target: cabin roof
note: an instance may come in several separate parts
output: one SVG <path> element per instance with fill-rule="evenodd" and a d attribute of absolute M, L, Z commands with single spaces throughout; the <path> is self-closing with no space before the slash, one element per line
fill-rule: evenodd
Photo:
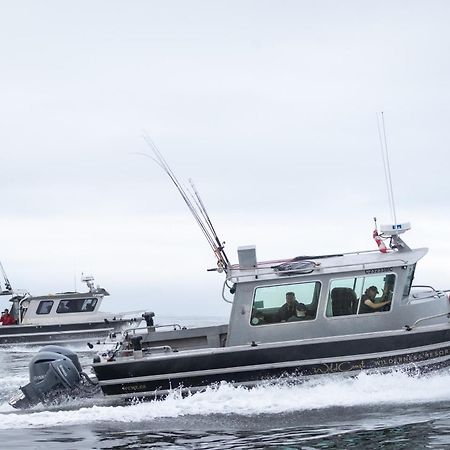
<path fill-rule="evenodd" d="M 60 293 L 50 294 L 39 296 L 33 296 L 27 297 L 27 300 L 34 301 L 50 300 L 67 299 L 74 299 L 98 297 L 108 296 L 109 294 L 104 288 L 98 288 L 93 291 L 89 291 L 84 293 L 74 292 L 66 292 Z"/>
<path fill-rule="evenodd" d="M 297 276 L 299 277 L 314 274 L 321 275 L 351 272 L 361 270 L 374 270 L 383 268 L 398 267 L 414 264 L 429 252 L 427 248 L 420 248 L 411 250 L 391 251 L 383 253 L 377 250 L 356 252 L 334 255 L 304 256 L 280 260 L 265 261 L 257 262 L 255 267 L 248 268 L 244 268 L 237 264 L 231 266 L 228 275 L 228 279 L 238 283 L 254 281 L 256 276 L 261 280 L 266 280 Z M 295 263 L 303 263 L 311 262 L 310 269 L 306 265 L 304 273 L 299 269 Z"/>

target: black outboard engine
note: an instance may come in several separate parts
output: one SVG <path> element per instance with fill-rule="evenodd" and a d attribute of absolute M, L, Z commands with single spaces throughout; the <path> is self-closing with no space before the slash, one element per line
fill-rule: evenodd
<path fill-rule="evenodd" d="M 74 352 L 66 348 L 52 345 L 42 348 L 33 358 L 29 364 L 30 382 L 23 387 L 20 387 L 20 391 L 10 399 L 9 404 L 15 408 L 27 408 L 43 401 L 55 399 L 60 395 L 70 393 L 79 386 L 82 380 L 83 372 L 77 356 Z"/>

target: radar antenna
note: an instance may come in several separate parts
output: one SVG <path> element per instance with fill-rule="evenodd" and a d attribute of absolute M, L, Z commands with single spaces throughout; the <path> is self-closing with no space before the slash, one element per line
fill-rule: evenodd
<path fill-rule="evenodd" d="M 82 272 L 82 276 L 81 281 L 86 283 L 86 284 L 88 287 L 90 292 L 95 292 L 94 277 L 90 275 L 84 275 Z"/>

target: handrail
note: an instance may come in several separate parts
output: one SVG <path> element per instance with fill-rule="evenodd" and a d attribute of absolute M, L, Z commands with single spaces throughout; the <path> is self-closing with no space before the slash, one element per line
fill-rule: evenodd
<path fill-rule="evenodd" d="M 135 310 L 131 311 L 126 311 L 114 313 L 110 313 L 112 314 L 123 316 L 131 314 L 142 314 L 146 312 L 146 310 Z"/>
<path fill-rule="evenodd" d="M 155 328 L 171 327 L 175 330 L 177 327 L 180 331 L 182 328 L 182 326 L 181 325 L 177 323 L 172 323 L 174 324 L 169 324 L 157 325 L 159 324 L 152 326 Z"/>
<path fill-rule="evenodd" d="M 138 327 L 126 329 L 123 332 L 124 335 L 130 333 L 128 332 L 133 332 L 134 335 L 136 330 L 143 330 L 154 329 L 159 328 L 172 327 L 174 331 L 178 328 L 180 331 L 182 328 L 181 324 L 174 323 L 173 324 L 153 325 L 152 326 Z"/>
<path fill-rule="evenodd" d="M 379 250 L 372 249 L 370 250 L 366 250 L 350 252 L 340 253 L 336 255 L 331 255 L 330 257 L 334 256 L 335 257 L 340 256 L 338 257 L 349 255 L 356 255 L 374 253 L 379 253 Z M 257 266 L 260 265 L 265 265 L 279 263 L 284 263 L 293 262 L 293 258 L 288 258 L 282 259 L 272 260 L 257 262 Z M 323 259 L 328 255 L 319 255 L 310 258 L 306 258 L 306 260 L 311 259 L 311 260 L 318 259 Z M 230 266 L 230 270 L 244 270 L 239 268 L 239 264 L 234 264 Z M 391 254 L 395 252 L 389 252 Z"/>
<path fill-rule="evenodd" d="M 429 285 L 413 285 L 412 284 L 411 289 L 416 288 L 428 288 L 436 292 L 438 291 L 433 287 Z"/>
<path fill-rule="evenodd" d="M 446 313 L 442 313 L 440 314 L 427 317 L 418 319 L 410 326 L 409 325 L 405 325 L 405 330 L 407 331 L 411 331 L 415 328 L 418 323 L 428 320 L 441 317 L 447 316 L 447 318 L 450 318 L 450 313 L 448 312 Z"/>
<path fill-rule="evenodd" d="M 227 280 L 229 279 L 225 279 L 225 280 L 222 287 L 222 298 L 226 303 L 233 304 L 233 301 L 228 300 L 225 296 L 225 287 L 229 288 L 228 284 L 227 286 Z"/>
<path fill-rule="evenodd" d="M 440 298 L 443 294 L 444 296 L 446 291 L 436 289 L 431 286 L 427 285 L 413 285 L 410 289 L 417 288 L 426 288 L 432 291 L 430 292 L 428 291 L 419 291 L 415 293 L 410 292 L 410 296 L 414 299 L 426 299 L 431 297 Z M 421 296 L 419 295 L 422 294 L 426 294 L 429 292 L 429 295 Z"/>
<path fill-rule="evenodd" d="M 166 352 L 169 351 L 173 352 L 173 348 L 171 346 L 167 345 L 162 345 L 164 346 L 145 347 L 147 348 L 143 349 L 143 352 L 147 353 L 151 353 L 152 350 L 162 350 Z"/>
<path fill-rule="evenodd" d="M 251 278 L 263 275 L 271 275 L 277 273 L 271 268 L 259 268 L 257 265 L 256 267 L 247 269 L 238 269 L 242 272 L 249 271 L 253 272 L 248 274 L 228 275 L 227 276 L 225 281 L 229 281 L 236 280 L 235 282 L 239 282 L 240 279 Z M 386 262 L 375 261 L 371 262 L 361 262 L 341 265 L 323 266 L 319 266 L 311 272 L 302 275 L 310 275 L 320 271 L 325 270 L 340 268 L 347 268 L 361 266 L 363 271 L 367 266 L 372 265 L 386 264 Z M 389 260 L 389 263 L 400 263 L 403 265 L 407 264 L 408 261 L 400 258 Z M 280 274 L 284 274 L 288 275 L 292 272 L 299 272 L 296 268 L 284 271 L 277 272 Z M 265 270 L 268 272 L 261 272 L 261 270 Z M 272 271 L 268 270 L 272 269 Z"/>

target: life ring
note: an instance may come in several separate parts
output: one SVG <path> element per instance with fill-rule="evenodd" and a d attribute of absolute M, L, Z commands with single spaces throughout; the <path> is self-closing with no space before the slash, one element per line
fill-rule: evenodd
<path fill-rule="evenodd" d="M 375 241 L 377 244 L 379 251 L 383 253 L 387 253 L 388 250 L 382 239 L 379 235 L 377 231 L 378 230 L 374 230 L 373 235 L 373 237 Z"/>

